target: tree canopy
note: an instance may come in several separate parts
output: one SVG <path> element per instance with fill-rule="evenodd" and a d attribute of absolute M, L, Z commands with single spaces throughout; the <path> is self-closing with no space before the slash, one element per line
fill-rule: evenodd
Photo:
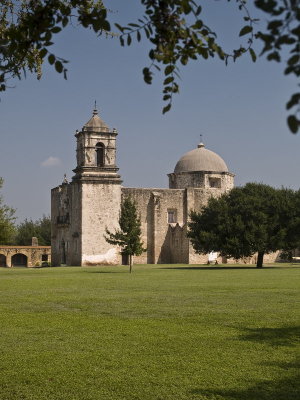
<path fill-rule="evenodd" d="M 0 196 L 0 244 L 5 245 L 7 245 L 12 244 L 15 232 L 15 224 L 14 226 L 15 218 L 15 210 L 12 208 L 4 204 L 2 196 Z M 4 179 L 0 178 L 0 189 L 2 188 L 3 184 L 3 180 Z"/>
<path fill-rule="evenodd" d="M 209 27 L 202 16 L 201 0 L 140 0 L 145 12 L 138 20 L 123 26 L 117 23 L 112 27 L 108 3 L 101 0 L 2 0 L 0 6 L 0 91 L 6 90 L 9 78 L 14 77 L 21 78 L 26 71 L 35 72 L 40 79 L 42 73 L 42 64 L 47 60 L 60 73 L 66 77 L 67 73 L 66 65 L 68 61 L 54 54 L 51 49 L 55 36 L 73 22 L 85 28 L 92 28 L 97 35 L 119 36 L 121 46 L 130 45 L 134 39 L 139 42 L 146 39 L 152 44 L 149 52 L 150 64 L 143 69 L 144 82 L 151 84 L 153 77 L 153 69 L 161 70 L 164 75 L 163 90 L 163 100 L 166 102 L 162 112 L 170 111 L 173 95 L 179 91 L 179 67 L 187 64 L 189 60 L 206 59 L 216 56 L 227 64 L 230 59 L 234 61 L 244 54 L 249 52 L 253 61 L 257 58 L 252 46 L 255 38 L 263 42 L 262 54 L 266 55 L 268 60 L 279 61 L 289 53 L 284 74 L 300 76 L 300 13 L 298 0 L 255 0 L 254 4 L 256 8 L 266 13 L 269 19 L 265 31 L 255 31 L 257 19 L 251 15 L 247 7 L 247 0 L 233 0 L 241 12 L 241 18 L 246 23 L 237 35 L 244 38 L 244 45 L 227 52 L 219 44 L 214 27 Z M 300 93 L 293 94 L 287 104 L 287 109 L 292 111 L 287 120 L 289 129 L 296 134 L 300 125 Z M 118 33 L 112 31 L 117 28 Z"/>
<path fill-rule="evenodd" d="M 132 256 L 136 255 L 137 256 L 141 255 L 145 250 L 143 247 L 143 243 L 141 240 L 141 223 L 140 218 L 138 215 L 135 202 L 129 197 L 124 199 L 121 205 L 119 220 L 120 229 L 118 229 L 113 233 L 107 229 L 105 238 L 108 243 L 119 246 L 122 254 L 129 256 L 130 273 L 132 270 Z"/>
<path fill-rule="evenodd" d="M 17 230 L 15 240 L 15 245 L 32 245 L 32 237 L 37 237 L 39 245 L 43 246 L 47 246 L 51 245 L 51 222 L 50 217 L 45 216 L 36 221 L 30 219 L 26 219 L 21 223 L 17 226 Z"/>
<path fill-rule="evenodd" d="M 243 187 L 234 188 L 228 193 L 223 195 L 219 198 L 211 198 L 200 214 L 192 211 L 188 235 L 196 252 L 206 254 L 212 251 L 218 251 L 221 255 L 238 259 L 251 256 L 258 252 L 257 267 L 262 267 L 264 255 L 277 250 L 289 250 L 297 248 L 300 243 L 300 193 L 289 189 L 276 189 L 264 184 L 249 183 Z"/>

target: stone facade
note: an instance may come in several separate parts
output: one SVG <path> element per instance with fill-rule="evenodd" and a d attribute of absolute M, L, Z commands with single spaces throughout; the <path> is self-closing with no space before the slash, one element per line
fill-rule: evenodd
<path fill-rule="evenodd" d="M 112 231 L 117 227 L 122 198 L 129 196 L 135 201 L 141 217 L 142 239 L 147 250 L 139 257 L 134 258 L 134 263 L 193 263 L 207 263 L 209 257 L 195 254 L 186 235 L 190 210 L 200 211 L 210 197 L 217 197 L 231 189 L 234 184 L 234 175 L 228 171 L 226 164 L 216 153 L 206 149 L 201 142 L 196 149 L 187 153 L 178 161 L 173 172 L 169 174 L 169 189 L 127 188 L 121 186 L 121 181 L 116 164 L 116 129 L 110 130 L 94 109 L 92 118 L 75 135 L 77 142 L 77 165 L 74 170 L 75 174 L 70 183 L 65 179 L 61 185 L 53 189 L 51 195 L 52 245 L 52 265 L 79 265 L 120 264 L 122 259 L 119 249 L 107 243 L 104 237 L 106 228 Z"/>

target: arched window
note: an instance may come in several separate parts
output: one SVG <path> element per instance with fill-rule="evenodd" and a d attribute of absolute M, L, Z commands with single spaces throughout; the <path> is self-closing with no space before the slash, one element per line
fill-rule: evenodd
<path fill-rule="evenodd" d="M 103 143 L 97 143 L 96 146 L 96 165 L 99 167 L 103 167 L 104 165 L 104 163 L 105 147 Z"/>

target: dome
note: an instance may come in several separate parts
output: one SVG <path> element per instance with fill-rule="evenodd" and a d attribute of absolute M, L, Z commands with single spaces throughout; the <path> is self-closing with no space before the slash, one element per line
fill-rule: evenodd
<path fill-rule="evenodd" d="M 223 159 L 217 154 L 205 148 L 204 144 L 200 143 L 196 149 L 190 151 L 183 155 L 177 163 L 175 167 L 174 173 L 189 172 L 200 171 L 223 172 L 228 172 L 227 166 Z"/>

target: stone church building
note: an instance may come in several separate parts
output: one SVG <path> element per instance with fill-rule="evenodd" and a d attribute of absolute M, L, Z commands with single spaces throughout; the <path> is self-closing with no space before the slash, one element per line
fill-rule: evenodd
<path fill-rule="evenodd" d="M 147 250 L 139 257 L 134 257 L 134 263 L 183 263 L 188 264 L 207 263 L 209 257 L 195 253 L 186 235 L 188 218 L 191 210 L 199 211 L 211 196 L 216 197 L 234 187 L 234 174 L 229 172 L 225 162 L 220 156 L 209 150 L 201 143 L 194 149 L 183 155 L 176 164 L 174 171 L 169 174 L 169 189 L 145 188 L 123 188 L 116 161 L 116 145 L 117 131 L 108 127 L 95 109 L 91 118 L 75 135 L 77 142 L 77 165 L 71 182 L 64 181 L 61 185 L 53 189 L 51 195 L 52 241 L 52 265 L 83 265 L 112 264 L 126 263 L 126 259 L 121 255 L 119 249 L 107 243 L 104 237 L 106 227 L 111 231 L 118 227 L 118 220 L 122 198 L 129 196 L 134 199 L 141 217 L 142 239 Z"/>

